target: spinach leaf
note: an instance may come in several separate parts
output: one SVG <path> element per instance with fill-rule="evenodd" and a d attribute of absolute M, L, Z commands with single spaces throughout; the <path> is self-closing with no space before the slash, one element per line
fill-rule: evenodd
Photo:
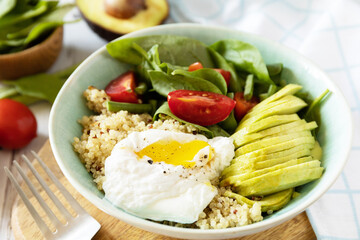
<path fill-rule="evenodd" d="M 158 45 L 156 44 L 150 48 L 151 49 L 147 52 L 140 46 L 134 42 L 133 43 L 133 48 L 143 57 L 141 62 L 137 67 L 137 71 L 142 78 L 149 85 L 151 85 L 151 81 L 150 76 L 148 72 L 152 70 L 162 71 L 160 70 L 162 70 L 160 66 L 159 66 L 161 62 L 160 61 L 158 50 Z"/>
<path fill-rule="evenodd" d="M 17 80 L 7 81 L 2 81 L 2 83 L 15 87 L 16 91 L 20 94 L 24 96 L 31 97 L 35 98 L 50 101 L 48 102 L 53 103 L 59 91 L 66 80 L 69 76 L 76 68 L 78 64 L 70 67 L 60 72 L 51 74 L 45 74 L 47 73 L 33 75 L 21 78 Z"/>
<path fill-rule="evenodd" d="M 234 64 L 235 68 L 250 73 L 254 74 L 257 78 L 265 83 L 274 84 L 270 78 L 266 66 L 258 49 L 251 45 L 247 43 L 240 41 L 236 40 L 227 40 L 222 40 L 215 43 L 209 46 L 220 54 L 228 61 Z"/>
<path fill-rule="evenodd" d="M 36 21 L 29 25 L 20 29 L 12 30 L 8 30 L 9 33 L 6 35 L 8 39 L 25 38 L 38 24 L 47 23 L 59 23 L 60 26 L 66 22 L 62 21 L 62 20 L 68 12 L 75 7 L 75 4 L 65 4 L 52 9 L 46 13 L 46 14 L 39 17 Z M 58 26 L 54 26 L 54 28 L 56 27 Z"/>
<path fill-rule="evenodd" d="M 15 6 L 16 4 L 16 0 L 1 0 L 0 3 L 0 18 L 1 18 L 6 14 L 12 10 Z"/>
<path fill-rule="evenodd" d="M 108 101 L 107 104 L 107 109 L 111 112 L 117 112 L 122 110 L 127 111 L 131 113 L 141 114 L 142 113 L 148 113 L 153 111 L 153 106 L 150 104 L 146 104 L 128 103 L 120 102 Z"/>
<path fill-rule="evenodd" d="M 16 87 L 10 86 L 7 86 L 0 88 L 0 99 L 9 98 L 13 96 L 18 94 L 18 93 L 15 88 Z"/>
<path fill-rule="evenodd" d="M 166 102 L 158 108 L 154 115 L 154 120 L 157 120 L 162 117 L 161 116 L 162 114 L 170 117 L 182 123 L 192 125 L 198 129 L 199 129 L 199 131 L 207 137 L 209 138 L 213 138 L 214 137 L 214 133 L 212 131 L 205 127 L 195 124 L 190 123 L 179 118 L 174 115 L 171 111 L 169 107 L 167 102 Z"/>
<path fill-rule="evenodd" d="M 48 8 L 47 6 L 47 2 L 45 1 L 41 1 L 33 8 L 28 10 L 28 11 L 21 13 L 10 13 L 6 15 L 0 19 L 0 28 L 7 27 L 5 26 L 13 25 L 31 18 L 36 17 L 46 12 Z"/>
<path fill-rule="evenodd" d="M 187 66 L 195 62 L 201 62 L 206 67 L 213 67 L 213 62 L 205 44 L 200 41 L 181 36 L 171 35 L 155 35 L 151 36 L 147 36 L 134 38 L 125 38 L 110 43 L 106 46 L 108 51 L 111 56 L 123 62 L 135 65 L 141 64 L 142 57 L 133 47 L 134 42 L 140 46 L 147 52 L 153 45 L 158 44 L 159 46 L 159 55 L 161 62 L 166 62 L 174 65 Z"/>
<path fill-rule="evenodd" d="M 41 41 L 51 34 L 51 33 L 55 28 L 64 24 L 63 18 L 67 12 L 75 6 L 75 4 L 67 4 L 57 7 L 58 1 L 17 0 L 14 9 L 9 12 L 0 19 L 0 53 L 10 53 L 20 51 Z"/>
<path fill-rule="evenodd" d="M 153 88 L 157 92 L 166 98 L 169 92 L 181 89 L 190 90 L 204 91 L 213 92 L 221 94 L 221 91 L 212 83 L 203 79 L 179 75 L 169 75 L 161 71 L 150 70 L 152 71 L 148 71 L 151 81 Z"/>
<path fill-rule="evenodd" d="M 214 136 L 215 137 L 219 136 L 224 137 L 230 137 L 230 134 L 228 133 L 223 129 L 219 126 L 215 124 L 215 125 L 208 126 L 207 128 L 211 131 L 213 132 Z"/>
<path fill-rule="evenodd" d="M 282 72 L 283 66 L 283 64 L 281 63 L 278 63 L 274 64 L 270 64 L 266 65 L 268 72 L 270 77 L 278 75 Z"/>
<path fill-rule="evenodd" d="M 218 123 L 218 125 L 222 128 L 227 131 L 227 133 L 233 134 L 235 131 L 238 125 L 238 124 L 235 118 L 234 111 L 233 109 L 232 111 L 228 117 L 224 120 L 223 121 Z M 229 98 L 234 99 L 234 94 L 233 92 L 229 92 L 227 95 Z"/>
<path fill-rule="evenodd" d="M 175 65 L 168 63 L 162 62 L 159 66 L 163 72 L 167 72 L 165 73 L 170 74 L 174 71 L 178 69 L 185 70 L 183 71 L 188 71 L 188 67 L 186 67 Z"/>
<path fill-rule="evenodd" d="M 223 69 L 230 72 L 231 76 L 228 88 L 230 88 L 228 90 L 232 92 L 237 92 L 242 91 L 242 87 L 244 86 L 244 80 L 242 79 L 237 75 L 235 70 L 232 64 L 228 63 L 222 55 L 221 55 L 213 49 L 212 48 L 208 48 L 208 50 L 211 56 L 213 61 L 214 61 L 215 67 L 222 69 Z"/>
<path fill-rule="evenodd" d="M 227 87 L 226 82 L 222 75 L 216 71 L 212 69 L 208 68 L 204 68 L 194 71 L 190 72 L 186 70 L 178 69 L 175 70 L 170 74 L 175 75 L 181 75 L 185 77 L 194 78 L 194 81 L 204 80 L 213 83 L 225 96 L 227 93 Z"/>
<path fill-rule="evenodd" d="M 65 23 L 61 21 L 59 22 L 43 22 L 36 25 L 27 36 L 24 42 L 25 45 L 27 45 L 37 40 L 42 37 L 49 35 L 55 28 L 64 24 Z"/>

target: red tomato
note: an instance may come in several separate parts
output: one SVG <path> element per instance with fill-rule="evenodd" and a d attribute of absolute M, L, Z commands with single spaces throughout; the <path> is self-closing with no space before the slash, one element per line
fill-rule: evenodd
<path fill-rule="evenodd" d="M 226 82 L 227 86 L 228 86 L 230 82 L 231 74 L 230 72 L 222 69 L 213 69 L 216 71 L 220 73 L 224 78 Z"/>
<path fill-rule="evenodd" d="M 119 76 L 115 79 L 113 80 L 106 86 L 105 91 L 110 97 L 112 101 L 120 102 L 135 103 L 139 103 L 139 101 L 137 95 L 134 90 L 136 85 L 135 82 L 135 75 L 133 71 L 129 71 Z"/>
<path fill-rule="evenodd" d="M 11 149 L 18 149 L 23 147 L 30 143 L 31 140 L 36 137 L 37 125 L 36 119 L 33 114 L 26 105 L 23 104 L 10 99 L 0 99 L 0 147 Z"/>
<path fill-rule="evenodd" d="M 236 93 L 235 94 L 234 99 L 236 102 L 235 110 L 234 111 L 236 120 L 239 121 L 243 118 L 246 113 L 252 109 L 255 105 L 259 103 L 258 99 L 255 97 L 253 97 L 250 101 L 246 101 L 244 98 L 244 96 L 243 92 L 238 92 Z"/>
<path fill-rule="evenodd" d="M 199 91 L 183 90 L 176 90 L 168 94 L 168 101 L 169 107 L 172 113 L 179 118 L 192 123 L 204 126 L 212 125 L 222 121 L 226 119 L 231 112 L 235 106 L 236 102 L 230 98 L 221 94 L 214 93 L 210 92 Z"/>
<path fill-rule="evenodd" d="M 230 81 L 231 75 L 232 74 L 228 71 L 221 69 L 214 68 L 214 70 L 220 73 L 224 78 L 226 82 L 227 86 L 228 86 Z M 200 62 L 196 62 L 192 64 L 191 64 L 188 69 L 188 71 L 195 71 L 203 68 L 202 64 Z"/>
<path fill-rule="evenodd" d="M 200 69 L 204 68 L 203 67 L 203 66 L 200 62 L 196 62 L 194 63 L 189 66 L 188 71 L 191 71 L 189 72 L 194 71 Z"/>

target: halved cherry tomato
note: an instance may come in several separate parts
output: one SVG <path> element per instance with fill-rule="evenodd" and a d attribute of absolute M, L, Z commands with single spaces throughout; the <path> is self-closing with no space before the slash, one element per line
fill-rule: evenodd
<path fill-rule="evenodd" d="M 169 107 L 172 113 L 179 118 L 192 123 L 204 126 L 212 125 L 222 121 L 226 119 L 231 112 L 235 106 L 236 102 L 230 98 L 224 95 L 215 93 L 202 91 L 182 90 L 176 90 L 168 94 L 168 101 Z"/>
<path fill-rule="evenodd" d="M 200 69 L 204 68 L 203 67 L 203 66 L 200 62 L 196 62 L 192 64 L 188 67 L 188 71 L 191 71 L 189 72 L 194 71 Z"/>
<path fill-rule="evenodd" d="M 242 92 L 238 92 L 236 93 L 235 94 L 234 99 L 236 102 L 235 110 L 234 111 L 236 120 L 239 121 L 244 117 L 246 113 L 252 109 L 255 105 L 259 103 L 259 101 L 256 97 L 252 97 L 249 102 L 244 99 L 244 93 Z"/>
<path fill-rule="evenodd" d="M 27 106 L 19 102 L 9 99 L 1 99 L 0 102 L 0 147 L 11 149 L 18 149 L 23 147 L 30 143 L 31 140 L 36 137 L 37 128 L 37 124 L 36 119 L 34 115 Z"/>
<path fill-rule="evenodd" d="M 106 86 L 105 91 L 110 97 L 112 101 L 120 102 L 135 103 L 139 103 L 139 100 L 137 95 L 135 91 L 136 84 L 135 81 L 135 75 L 133 71 L 129 71 L 119 76 L 115 79 L 113 80 Z"/>
<path fill-rule="evenodd" d="M 227 86 L 228 86 L 230 81 L 231 75 L 231 73 L 230 72 L 223 69 L 213 68 L 213 69 L 221 74 L 222 74 L 222 75 L 226 82 Z M 193 71 L 198 70 L 203 68 L 203 66 L 200 62 L 196 62 L 192 64 L 191 64 L 188 69 L 189 72 Z"/>

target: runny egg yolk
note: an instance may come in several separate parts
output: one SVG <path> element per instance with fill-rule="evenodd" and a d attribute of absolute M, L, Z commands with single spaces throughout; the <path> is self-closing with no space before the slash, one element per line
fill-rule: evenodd
<path fill-rule="evenodd" d="M 212 158 L 212 149 L 210 145 L 206 142 L 201 140 L 195 140 L 185 143 L 180 143 L 174 140 L 170 141 L 161 140 L 147 146 L 138 152 L 137 151 L 137 155 L 141 158 L 147 156 L 155 162 L 164 162 L 168 164 L 177 165 L 181 165 L 187 168 L 192 168 L 197 164 L 194 160 L 195 155 L 202 149 L 209 146 L 209 151 L 202 156 L 199 156 L 199 161 L 207 161 Z"/>

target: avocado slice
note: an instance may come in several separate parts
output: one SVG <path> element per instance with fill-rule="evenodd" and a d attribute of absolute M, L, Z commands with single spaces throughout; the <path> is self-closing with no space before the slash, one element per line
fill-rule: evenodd
<path fill-rule="evenodd" d="M 262 199 L 258 201 L 251 200 L 239 194 L 234 193 L 230 191 L 229 190 L 224 193 L 224 196 L 228 197 L 233 198 L 240 204 L 246 204 L 251 207 L 256 203 L 260 204 L 262 212 L 275 211 L 280 209 L 286 205 L 291 199 L 294 192 L 294 188 L 291 188 L 286 190 L 266 196 Z"/>
<path fill-rule="evenodd" d="M 275 136 L 270 136 L 245 145 L 237 149 L 237 150 L 240 154 L 244 154 L 264 148 L 268 146 L 282 143 L 290 140 L 299 138 L 304 137 L 312 137 L 312 136 L 310 131 L 306 130 L 306 131 L 295 132 L 286 134 L 287 132 L 282 133 L 285 135 Z"/>
<path fill-rule="evenodd" d="M 132 16 L 129 18 L 120 18 L 117 15 L 105 10 L 105 6 L 106 0 L 76 0 L 76 3 L 82 15 L 92 30 L 98 34 L 101 37 L 109 41 L 114 39 L 124 34 L 145 28 L 158 25 L 165 21 L 169 12 L 169 6 L 167 0 L 144 0 L 140 7 L 136 7 L 132 1 L 122 1 L 131 6 L 136 11 L 128 16 L 123 16 L 126 17 Z"/>
<path fill-rule="evenodd" d="M 293 159 L 280 164 L 275 165 L 265 168 L 258 170 L 247 172 L 240 172 L 240 173 L 236 171 L 238 169 L 233 169 L 233 171 L 228 172 L 227 176 L 230 176 L 225 178 L 221 181 L 221 186 L 226 186 L 231 185 L 236 187 L 237 186 L 243 181 L 256 177 L 260 176 L 264 174 L 288 167 L 307 162 L 311 161 L 314 159 L 310 156 L 306 156 L 308 157 L 297 158 L 299 159 Z"/>
<path fill-rule="evenodd" d="M 244 181 L 235 188 L 236 192 L 244 196 L 257 196 L 266 195 L 281 191 L 290 188 L 302 185 L 309 182 L 321 177 L 323 169 L 320 165 L 320 160 L 314 160 L 312 161 L 303 163 L 281 169 L 256 177 Z"/>
<path fill-rule="evenodd" d="M 310 144 L 308 147 L 301 150 L 291 155 L 286 158 L 285 157 L 281 158 L 277 158 L 264 161 L 263 161 L 256 163 L 256 169 L 262 169 L 277 165 L 277 164 L 281 164 L 285 162 L 289 161 L 290 156 L 295 156 L 302 157 L 309 156 L 311 151 Z M 315 159 L 314 157 L 313 159 Z"/>
<path fill-rule="evenodd" d="M 258 156 L 273 153 L 282 151 L 299 145 L 306 144 L 314 144 L 315 140 L 313 136 L 309 136 L 311 137 L 301 137 L 287 141 L 278 144 L 270 145 L 270 146 L 247 153 L 248 154 L 254 156 Z M 243 154 L 240 148 L 235 151 L 235 157 L 239 156 Z"/>
<path fill-rule="evenodd" d="M 260 114 L 266 110 L 273 108 L 281 104 L 288 103 L 293 101 L 298 97 L 291 95 L 287 95 L 277 100 L 264 105 L 259 109 L 255 111 L 250 111 L 242 118 L 242 122 L 243 122 L 250 118 Z"/>
<path fill-rule="evenodd" d="M 273 107 L 260 112 L 252 117 L 248 118 L 244 121 L 242 120 L 236 130 L 246 127 L 260 120 L 273 115 L 278 115 L 291 114 L 295 113 L 306 106 L 308 105 L 301 99 L 293 96 L 289 96 L 288 101 L 285 101 L 280 104 L 276 105 Z"/>
<path fill-rule="evenodd" d="M 222 175 L 227 176 L 228 172 L 232 171 L 232 169 L 237 169 L 238 174 L 242 172 L 240 171 L 246 171 L 251 170 L 253 171 L 261 169 L 266 168 L 279 164 L 295 159 L 307 156 L 310 156 L 311 152 L 311 147 L 313 147 L 309 145 L 308 147 L 301 149 L 300 147 L 299 150 L 291 154 L 285 155 L 281 157 L 275 158 L 271 158 L 267 159 L 266 157 L 270 155 L 264 155 L 259 157 L 247 159 L 243 161 L 240 161 L 234 162 L 229 166 L 223 170 Z M 287 150 L 286 150 L 282 152 L 289 151 Z"/>
<path fill-rule="evenodd" d="M 287 133 L 296 132 L 315 129 L 317 125 L 315 121 L 308 123 L 307 124 L 305 120 L 296 120 L 289 123 L 284 124 L 273 127 L 257 132 L 243 135 L 239 134 L 241 131 L 237 132 L 232 135 L 232 137 L 234 140 L 235 149 L 243 145 L 261 138 L 273 136 L 278 136 L 283 135 Z"/>
<path fill-rule="evenodd" d="M 288 95 L 294 95 L 294 94 L 302 89 L 302 86 L 297 84 L 288 84 L 277 92 L 268 98 L 267 98 L 253 108 L 250 112 L 256 111 L 260 111 L 264 106 L 272 102 L 276 101 L 281 98 Z"/>
<path fill-rule="evenodd" d="M 268 104 L 278 100 L 279 99 L 285 96 L 292 95 L 302 89 L 302 86 L 295 84 L 288 84 L 277 92 L 268 98 L 258 104 L 253 108 L 251 109 L 247 115 L 244 116 L 238 127 L 235 131 L 237 131 L 244 127 L 243 122 L 244 122 L 249 118 L 248 114 L 251 114 L 254 112 L 260 113 L 261 112 L 268 108 Z"/>
<path fill-rule="evenodd" d="M 278 152 L 254 157 L 251 153 L 243 155 L 237 157 L 232 160 L 231 164 L 240 163 L 244 165 L 251 163 L 263 162 L 267 160 L 271 160 L 280 158 L 284 158 L 286 157 L 290 159 L 298 158 L 299 157 L 306 156 L 310 155 L 311 151 L 312 147 L 313 149 L 314 144 L 303 144 L 305 145 L 296 146 L 286 150 Z"/>
<path fill-rule="evenodd" d="M 241 138 L 249 135 L 252 133 L 254 133 L 273 127 L 296 121 L 296 120 L 300 120 L 299 116 L 296 114 L 291 114 L 287 115 L 274 115 L 263 119 L 245 128 L 243 128 L 236 132 L 230 137 L 234 139 L 234 141 L 239 141 L 239 146 L 246 143 L 247 142 L 243 143 L 240 141 Z"/>
<path fill-rule="evenodd" d="M 312 150 L 310 155 L 315 159 L 321 160 L 322 156 L 322 150 L 320 145 L 318 141 L 315 141 L 314 148 Z"/>

